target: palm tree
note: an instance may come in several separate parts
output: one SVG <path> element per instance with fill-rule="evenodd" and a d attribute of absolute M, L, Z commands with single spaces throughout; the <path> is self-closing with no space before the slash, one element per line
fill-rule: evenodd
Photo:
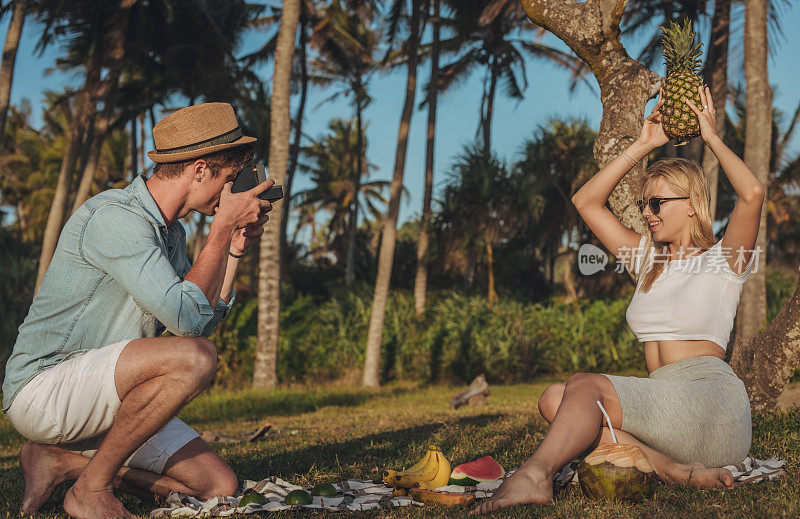
<path fill-rule="evenodd" d="M 531 228 L 528 235 L 536 250 L 541 251 L 544 262 L 548 267 L 550 283 L 554 284 L 555 262 L 558 257 L 567 254 L 564 283 L 570 300 L 577 296 L 572 276 L 573 257 L 576 253 L 571 244 L 576 236 L 580 234 L 581 220 L 570 198 L 578 189 L 597 169 L 593 154 L 593 144 L 597 134 L 586 121 L 571 118 L 566 120 L 552 119 L 536 128 L 532 137 L 523 143 L 522 159 L 515 166 L 533 182 L 535 191 L 543 201 L 540 217 Z"/>
<path fill-rule="evenodd" d="M 305 160 L 299 167 L 309 175 L 314 187 L 296 193 L 297 207 L 305 214 L 314 214 L 324 210 L 332 215 L 328 222 L 327 242 L 325 246 L 329 248 L 334 242 L 346 241 L 349 246 L 349 217 L 351 207 L 355 204 L 365 221 L 374 220 L 380 218 L 382 206 L 387 202 L 382 193 L 389 187 L 389 181 L 354 181 L 357 159 L 358 143 L 363 141 L 357 137 L 354 122 L 335 119 L 329 123 L 329 134 L 301 150 Z M 376 167 L 366 162 L 366 157 L 362 157 L 365 178 Z M 316 222 L 305 221 L 298 224 L 298 229 L 303 226 Z M 337 254 L 341 260 L 347 255 Z"/>
<path fill-rule="evenodd" d="M 427 96 L 428 113 L 426 145 L 424 192 L 422 214 L 420 224 L 420 230 L 417 241 L 417 263 L 414 286 L 415 314 L 419 317 L 424 313 L 426 301 L 427 281 L 427 256 L 430 239 L 431 203 L 432 197 L 437 107 L 439 84 L 440 25 L 440 0 L 433 0 L 432 5 L 433 12 L 430 19 L 432 26 L 430 89 Z"/>
<path fill-rule="evenodd" d="M 442 43 L 442 49 L 450 53 L 457 52 L 458 56 L 450 63 L 442 67 L 440 85 L 443 92 L 448 90 L 478 69 L 485 69 L 477 135 L 481 137 L 485 147 L 491 148 L 491 129 L 494 105 L 498 87 L 502 85 L 505 95 L 516 100 L 522 100 L 528 85 L 525 55 L 538 59 L 543 58 L 576 74 L 574 81 L 581 80 L 584 73 L 579 60 L 572 55 L 528 38 L 535 27 L 522 11 L 520 3 L 507 0 L 453 0 L 448 3 L 454 14 L 454 37 Z"/>
<path fill-rule="evenodd" d="M 798 194 L 800 190 L 800 155 L 792 155 L 789 145 L 796 133 L 800 119 L 800 104 L 797 105 L 787 126 L 783 124 L 786 115 L 776 108 L 772 109 L 770 158 L 769 165 L 769 182 L 765 204 L 768 251 L 772 257 L 790 261 L 794 259 L 793 251 L 796 244 L 792 242 L 792 228 L 797 212 Z M 726 120 L 726 144 L 740 156 L 745 150 L 747 120 L 746 93 L 743 87 L 737 86 L 732 89 L 732 110 L 734 117 Z M 726 225 L 735 201 L 730 188 L 722 191 L 720 199 L 723 203 L 724 216 L 721 220 Z M 775 96 L 776 91 L 773 86 L 771 97 Z"/>
<path fill-rule="evenodd" d="M 680 0 L 676 1 L 632 0 L 627 6 L 621 20 L 622 34 L 628 36 L 633 36 L 646 32 L 649 36 L 646 43 L 637 59 L 649 68 L 653 68 L 661 57 L 661 30 L 653 31 L 653 21 L 658 20 L 658 26 L 668 26 L 670 21 L 691 20 L 693 27 L 697 27 L 697 22 L 706 18 L 708 0 Z"/>
<path fill-rule="evenodd" d="M 30 125 L 30 105 L 26 103 L 19 107 L 11 106 L 5 132 L 6 151 L 0 158 L 0 191 L 2 204 L 15 206 L 16 219 L 23 241 L 30 243 L 41 242 L 49 208 L 52 200 L 61 162 L 67 145 L 67 129 L 73 116 L 69 96 L 47 91 L 45 95 L 45 108 L 43 112 L 43 126 L 37 130 Z"/>
<path fill-rule="evenodd" d="M 490 303 L 496 302 L 498 298 L 495 286 L 495 262 L 494 251 L 498 244 L 508 241 L 534 221 L 542 210 L 543 198 L 535 192 L 534 178 L 522 169 L 509 167 L 480 145 L 465 148 L 452 168 L 448 184 L 443 191 L 437 226 L 447 230 L 449 255 L 468 255 L 483 248 L 487 274 L 487 298 Z"/>
<path fill-rule="evenodd" d="M 767 225 L 767 241 L 770 245 L 774 257 L 781 257 L 785 260 L 796 258 L 797 242 L 793 232 L 793 227 L 800 214 L 800 202 L 797 197 L 800 192 L 800 154 L 789 156 L 789 143 L 794 135 L 800 115 L 800 104 L 798 104 L 791 121 L 785 132 L 780 132 L 777 121 L 773 122 L 773 136 L 770 157 L 770 172 L 769 187 L 766 199 Z"/>
<path fill-rule="evenodd" d="M 370 79 L 378 70 L 377 56 L 379 41 L 378 34 L 370 27 L 374 17 L 374 11 L 367 8 L 349 9 L 339 0 L 333 0 L 320 14 L 320 20 L 316 27 L 311 41 L 318 51 L 318 56 L 312 63 L 313 72 L 312 83 L 322 86 L 334 84 L 340 87 L 325 102 L 344 96 L 351 96 L 356 124 L 356 132 L 360 139 L 363 134 L 363 111 L 371 101 L 367 89 Z M 348 249 L 345 265 L 345 285 L 350 286 L 353 280 L 353 267 L 358 214 L 355 202 L 350 209 L 349 236 Z M 363 175 L 362 153 L 358 153 L 354 182 L 358 182 Z M 361 149 L 365 146 L 361 141 L 357 147 Z"/>
<path fill-rule="evenodd" d="M 15 0 L 13 3 L 14 8 L 12 17 L 10 22 L 4 47 L 2 61 L 0 65 L 0 146 L 3 146 L 3 133 L 8 110 L 16 56 L 28 6 L 28 0 Z M 5 6 L 3 10 L 8 9 Z"/>
<path fill-rule="evenodd" d="M 282 207 L 278 202 L 273 209 L 272 215 L 274 224 L 265 226 L 264 238 L 260 248 L 259 285 L 258 340 L 254 364 L 253 387 L 262 389 L 274 387 L 277 383 L 277 354 L 279 327 L 280 299 L 280 226 Z M 275 52 L 272 95 L 270 107 L 270 134 L 269 167 L 270 175 L 279 184 L 284 184 L 289 150 L 290 116 L 289 108 L 291 71 L 298 21 L 300 13 L 300 0 L 286 0 L 283 4 L 280 27 Z"/>
<path fill-rule="evenodd" d="M 764 192 L 769 193 L 770 152 L 772 135 L 771 128 L 772 101 L 769 85 L 767 63 L 767 0 L 753 0 L 746 3 L 745 28 L 745 62 L 747 121 L 745 140 L 744 161 L 748 164 L 764 187 Z M 762 267 L 755 271 L 743 288 L 737 312 L 736 335 L 746 339 L 755 337 L 766 324 L 766 269 Z M 762 209 L 756 248 L 762 252 L 758 259 L 762 266 L 766 264 L 766 245 L 767 236 L 766 223 L 767 211 Z"/>
<path fill-rule="evenodd" d="M 113 122 L 114 112 L 112 103 L 109 102 L 104 104 L 104 108 L 92 125 L 92 129 L 86 162 L 83 167 L 80 183 L 73 204 L 71 214 L 75 212 L 89 197 L 98 169 L 104 144 L 109 131 Z"/>
<path fill-rule="evenodd" d="M 408 6 L 410 11 L 409 22 L 409 34 L 404 46 L 407 57 L 407 77 L 404 103 L 399 126 L 393 175 L 391 185 L 389 206 L 384 223 L 378 263 L 378 269 L 368 331 L 368 336 L 362 384 L 368 387 L 377 387 L 379 383 L 378 376 L 386 305 L 391 277 L 396 236 L 396 227 L 403 186 L 403 179 L 410 124 L 415 102 L 418 53 L 418 49 L 422 28 L 422 13 L 424 0 L 411 0 Z"/>
<path fill-rule="evenodd" d="M 295 51 L 293 69 L 300 72 L 298 77 L 293 77 L 292 81 L 293 89 L 299 89 L 300 97 L 296 113 L 293 122 L 294 133 L 291 147 L 284 191 L 283 208 L 281 224 L 281 236 L 282 248 L 285 249 L 287 244 L 287 235 L 286 231 L 291 208 L 293 182 L 298 163 L 298 159 L 303 135 L 303 122 L 310 80 L 308 56 L 309 50 L 309 29 L 315 26 L 320 20 L 320 15 L 313 0 L 302 0 L 299 20 L 297 47 Z M 274 35 L 258 50 L 242 58 L 247 68 L 251 68 L 257 64 L 264 63 L 273 58 L 277 34 L 276 30 Z M 266 16 L 259 17 L 252 21 L 253 26 L 271 28 L 280 20 L 280 8 L 273 8 L 273 12 Z"/>
<path fill-rule="evenodd" d="M 79 188 L 74 200 L 72 212 L 73 214 L 88 197 L 95 175 L 105 139 L 114 122 L 116 94 L 123 65 L 126 26 L 128 19 L 128 9 L 115 13 L 113 25 L 108 37 L 108 47 L 105 52 L 105 57 L 108 67 L 106 79 L 101 84 L 102 90 L 92 94 L 94 99 L 98 99 L 103 96 L 103 108 L 95 120 L 88 122 L 92 129 L 89 133 L 91 140 L 89 147 L 87 160 L 83 167 Z"/>
<path fill-rule="evenodd" d="M 92 48 L 87 57 L 84 87 L 79 91 L 77 112 L 68 129 L 69 143 L 62 162 L 57 185 L 45 230 L 35 286 L 39 286 L 52 258 L 64 219 L 70 186 L 84 136 L 96 112 L 98 99 L 107 92 L 110 85 L 115 85 L 118 79 L 123 53 L 128 14 L 135 0 L 127 0 L 118 5 L 107 5 L 105 11 L 94 6 L 86 6 L 81 2 L 65 5 L 57 0 L 52 0 L 56 5 L 50 6 L 48 24 L 40 41 L 45 41 L 54 25 L 57 32 L 59 26 L 68 25 L 82 32 L 83 38 L 73 39 L 79 49 L 72 48 L 76 52 Z M 108 66 L 108 74 L 103 79 L 102 72 Z"/>

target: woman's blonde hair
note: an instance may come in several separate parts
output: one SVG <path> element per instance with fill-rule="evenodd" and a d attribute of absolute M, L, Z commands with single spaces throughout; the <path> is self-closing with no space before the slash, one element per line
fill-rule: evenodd
<path fill-rule="evenodd" d="M 690 236 L 693 246 L 706 250 L 716 242 L 712 227 L 712 220 L 710 212 L 710 197 L 707 179 L 698 163 L 690 160 L 679 158 L 661 159 L 649 166 L 643 177 L 641 199 L 645 200 L 651 196 L 655 183 L 659 177 L 679 196 L 689 196 L 695 214 L 690 220 Z M 637 281 L 641 281 L 639 288 L 643 292 L 647 292 L 666 266 L 670 256 L 667 242 L 655 242 L 650 233 L 645 247 L 646 254 L 642 261 Z M 653 265 L 651 256 L 654 250 L 660 252 L 660 258 L 666 258 L 666 261 L 657 261 Z"/>

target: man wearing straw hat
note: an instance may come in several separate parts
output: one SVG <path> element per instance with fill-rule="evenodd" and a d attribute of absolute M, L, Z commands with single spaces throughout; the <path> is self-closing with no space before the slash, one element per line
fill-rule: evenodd
<path fill-rule="evenodd" d="M 231 193 L 231 180 L 253 156 L 255 138 L 243 136 L 231 106 L 225 103 L 207 103 L 182 109 L 161 120 L 153 129 L 155 149 L 147 154 L 157 164 L 149 180 L 137 176 L 126 189 L 105 191 L 85 202 L 65 225 L 54 255 L 19 334 L 7 366 L 3 390 L 3 408 L 11 424 L 30 441 L 22 447 L 19 457 L 25 484 L 22 513 L 35 513 L 61 481 L 76 480 L 64 499 L 64 510 L 74 517 L 123 517 L 131 515 L 111 492 L 113 486 L 135 494 L 164 496 L 174 490 L 203 498 L 234 494 L 238 482 L 232 470 L 196 433 L 175 415 L 208 385 L 216 370 L 216 349 L 207 338 L 227 314 L 234 299 L 233 283 L 240 256 L 260 239 L 271 205 L 257 196 L 273 184 L 271 179 L 244 193 Z M 203 249 L 192 266 L 187 259 L 185 232 L 179 220 L 193 210 L 214 217 Z M 175 336 L 160 337 L 166 328 Z"/>

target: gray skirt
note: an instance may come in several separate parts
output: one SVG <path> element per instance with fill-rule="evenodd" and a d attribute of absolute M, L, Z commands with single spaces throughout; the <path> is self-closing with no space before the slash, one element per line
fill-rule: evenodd
<path fill-rule="evenodd" d="M 604 374 L 615 387 L 622 410 L 622 429 L 653 449 L 681 463 L 699 462 L 708 467 L 719 467 L 740 463 L 748 454 L 752 438 L 750 405 L 745 386 L 725 361 L 713 356 L 697 356 L 666 365 L 650 373 L 649 378 L 627 377 Z"/>

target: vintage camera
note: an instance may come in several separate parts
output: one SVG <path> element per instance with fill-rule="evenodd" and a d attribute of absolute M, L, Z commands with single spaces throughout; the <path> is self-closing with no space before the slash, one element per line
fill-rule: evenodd
<path fill-rule="evenodd" d="M 231 192 L 236 193 L 247 191 L 255 187 L 259 184 L 267 180 L 265 166 L 262 162 L 257 164 L 246 166 L 235 176 Z M 266 200 L 272 203 L 283 198 L 283 190 L 281 185 L 275 185 L 258 195 L 261 200 Z"/>

